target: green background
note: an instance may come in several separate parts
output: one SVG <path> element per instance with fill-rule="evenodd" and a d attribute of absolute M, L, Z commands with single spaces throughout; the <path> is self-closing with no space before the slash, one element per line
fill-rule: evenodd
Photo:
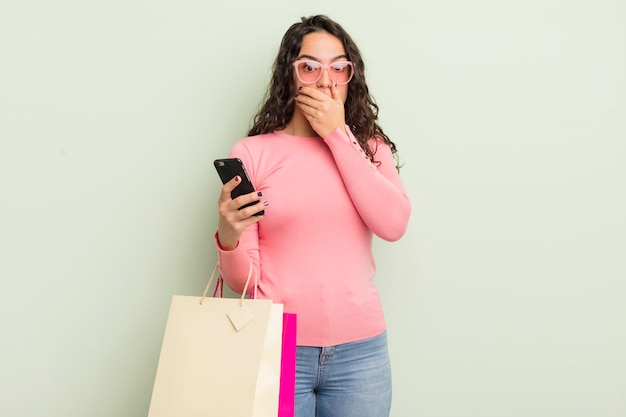
<path fill-rule="evenodd" d="M 171 294 L 200 294 L 216 259 L 213 243 L 219 182 L 211 161 L 226 154 L 235 140 L 243 137 L 265 90 L 272 62 L 285 29 L 301 16 L 324 12 L 344 25 L 363 51 L 370 89 L 381 108 L 380 122 L 401 150 L 402 177 L 414 207 L 406 237 L 394 244 L 375 240 L 379 286 L 386 312 L 394 372 L 393 417 L 530 417 L 626 417 L 626 268 L 625 264 L 626 206 L 626 4 L 622 1 L 440 1 L 436 2 L 288 1 L 112 0 L 0 1 L 0 416 L 146 417 Z M 311 204 L 323 204 L 324 196 L 310 194 Z"/>

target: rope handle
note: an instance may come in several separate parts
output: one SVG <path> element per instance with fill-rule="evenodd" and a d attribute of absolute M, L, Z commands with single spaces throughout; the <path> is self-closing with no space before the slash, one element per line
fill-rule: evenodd
<path fill-rule="evenodd" d="M 201 306 L 208 293 L 213 281 L 219 266 L 219 262 L 218 261 L 212 271 L 211 275 L 207 284 L 204 290 L 201 298 L 199 303 Z M 241 296 L 239 306 L 242 308 L 245 297 L 251 278 L 253 270 L 252 262 L 250 262 L 249 270 Z M 257 274 L 255 274 L 253 291 L 251 295 L 251 299 L 255 299 L 257 297 L 258 283 L 258 278 Z M 220 299 L 222 296 L 223 284 L 223 280 L 219 276 L 213 296 L 214 298 L 219 287 L 221 288 L 220 293 Z"/>

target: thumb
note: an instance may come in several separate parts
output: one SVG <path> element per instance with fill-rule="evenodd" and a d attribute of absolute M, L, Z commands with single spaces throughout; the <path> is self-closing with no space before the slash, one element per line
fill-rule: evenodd
<path fill-rule="evenodd" d="M 331 97 L 335 100 L 337 100 L 339 97 L 337 86 L 337 83 L 332 81 L 330 90 L 331 94 Z"/>

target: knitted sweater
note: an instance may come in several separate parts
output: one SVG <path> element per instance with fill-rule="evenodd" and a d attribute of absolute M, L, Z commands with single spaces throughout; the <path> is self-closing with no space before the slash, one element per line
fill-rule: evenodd
<path fill-rule="evenodd" d="M 371 246 L 373 233 L 386 241 L 395 241 L 405 233 L 410 214 L 410 203 L 397 173 L 389 146 L 374 139 L 369 142 L 380 164 L 371 163 L 350 132 L 348 136 L 339 128 L 325 138 L 292 136 L 279 131 L 238 140 L 229 156 L 241 158 L 256 189 L 262 192 L 262 198 L 268 202 L 263 220 L 245 230 L 236 248 L 227 252 L 217 244 L 221 274 L 227 284 L 236 291 L 241 292 L 251 264 L 259 281 L 259 298 L 268 298 L 283 304 L 285 311 L 298 314 L 297 344 L 307 346 L 331 346 L 376 336 L 385 330 L 385 322 L 378 293 L 372 281 L 375 274 L 375 266 Z"/>

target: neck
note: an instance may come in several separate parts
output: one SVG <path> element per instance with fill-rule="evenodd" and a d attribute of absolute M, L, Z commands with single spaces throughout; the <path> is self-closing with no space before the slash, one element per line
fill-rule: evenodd
<path fill-rule="evenodd" d="M 287 124 L 283 132 L 293 136 L 312 137 L 317 137 L 319 136 L 311 126 L 304 116 L 297 107 L 294 112 L 292 117 Z"/>

